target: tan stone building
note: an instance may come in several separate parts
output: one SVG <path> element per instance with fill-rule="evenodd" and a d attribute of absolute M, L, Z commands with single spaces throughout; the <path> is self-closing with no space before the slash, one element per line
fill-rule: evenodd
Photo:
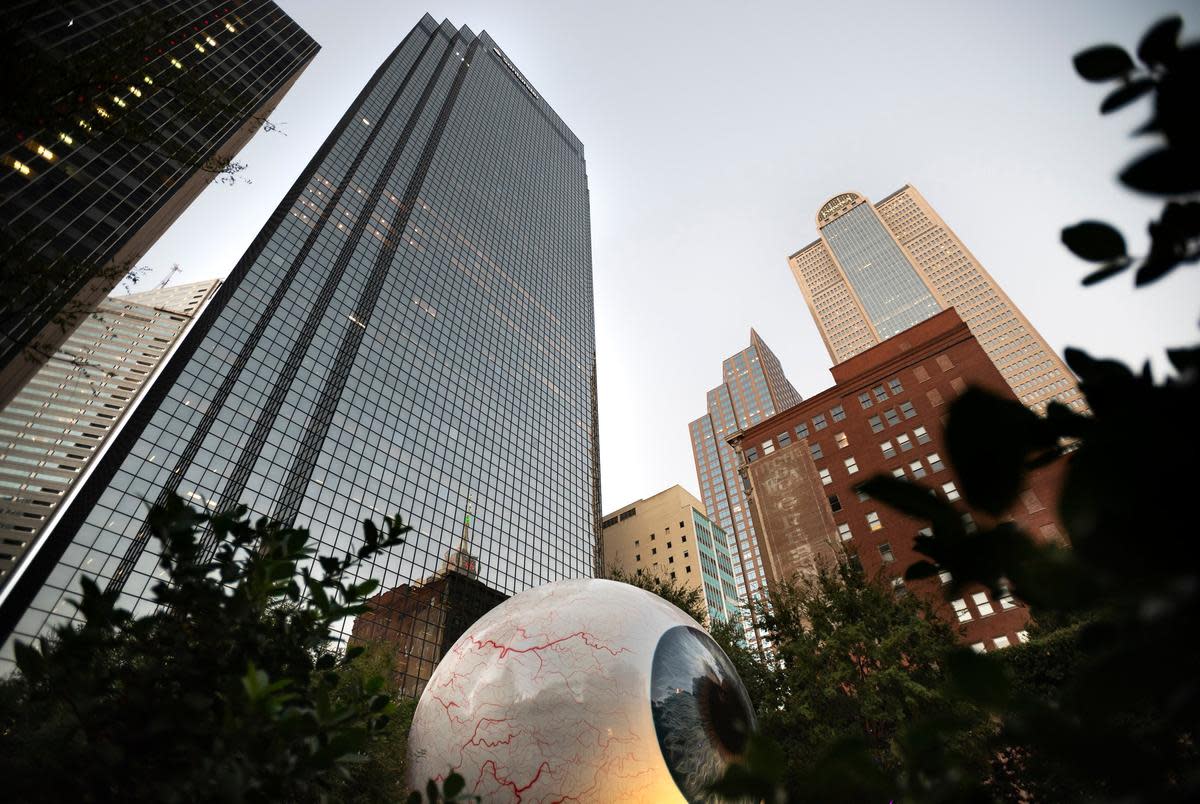
<path fill-rule="evenodd" d="M 739 613 L 739 603 L 735 585 L 732 562 L 725 532 L 708 517 L 701 502 L 678 484 L 649 498 L 640 500 L 605 516 L 602 523 L 605 572 L 617 569 L 626 575 L 655 575 L 703 591 L 711 622 L 729 620 Z"/>
<path fill-rule="evenodd" d="M 842 362 L 945 309 L 954 307 L 1020 401 L 1040 414 L 1052 399 L 1079 411 L 1088 409 L 1071 372 L 962 242 L 914 187 L 907 185 L 875 204 L 856 192 L 841 193 L 824 204 L 816 216 L 819 238 L 790 256 L 788 261 L 834 363 Z"/>
<path fill-rule="evenodd" d="M 0 588 L 94 457 L 98 455 L 146 387 L 160 363 L 187 331 L 220 282 L 208 280 L 106 299 L 75 331 L 53 358 L 43 365 L 0 415 Z"/>

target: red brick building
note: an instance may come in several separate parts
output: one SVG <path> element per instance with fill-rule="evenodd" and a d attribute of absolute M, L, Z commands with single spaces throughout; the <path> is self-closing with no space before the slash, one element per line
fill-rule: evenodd
<path fill-rule="evenodd" d="M 889 473 L 924 486 L 956 504 L 969 527 L 994 523 L 988 515 L 969 508 L 961 497 L 957 478 L 948 466 L 942 433 L 949 402 L 971 384 L 1015 400 L 1008 384 L 955 311 L 951 308 L 831 368 L 836 385 L 730 439 L 739 457 L 768 583 L 814 572 L 819 563 L 830 564 L 846 553 L 858 558 L 867 575 L 893 585 L 898 594 L 915 593 L 931 601 L 940 615 L 957 627 L 962 641 L 980 650 L 993 650 L 1023 640 L 1029 613 L 1009 595 L 997 599 L 982 586 L 967 586 L 960 597 L 948 601 L 942 589 L 950 575 L 909 582 L 902 581 L 905 568 L 924 557 L 913 550 L 914 537 L 927 525 L 857 493 L 854 487 L 874 474 Z M 1020 500 L 1007 515 L 1037 539 L 1061 539 L 1061 529 L 1050 506 L 1058 496 L 1062 467 L 1061 460 L 1032 474 Z"/>

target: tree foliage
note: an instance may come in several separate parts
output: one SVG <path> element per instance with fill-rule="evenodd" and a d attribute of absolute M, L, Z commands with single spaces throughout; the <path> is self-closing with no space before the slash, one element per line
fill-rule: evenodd
<path fill-rule="evenodd" d="M 331 650 L 334 625 L 363 611 L 378 582 L 353 580 L 361 562 L 402 543 L 409 528 L 398 518 L 386 520 L 382 530 L 365 520 L 361 547 L 343 556 L 317 556 L 307 531 L 263 519 L 251 524 L 243 508 L 210 517 L 176 499 L 148 514 L 154 534 L 162 544 L 162 579 L 152 588 L 157 610 L 139 618 L 117 606 L 117 595 L 84 578 L 78 607 L 81 625 L 59 627 L 52 638 L 17 647 L 18 674 L 0 685 L 0 761 L 8 801 L 298 801 L 321 798 L 344 787 L 356 768 L 371 762 L 372 740 L 395 747 L 402 738 L 390 725 L 398 709 L 385 688 L 387 676 L 355 666 L 363 649 Z M 215 552 L 206 548 L 206 533 L 217 539 Z"/>

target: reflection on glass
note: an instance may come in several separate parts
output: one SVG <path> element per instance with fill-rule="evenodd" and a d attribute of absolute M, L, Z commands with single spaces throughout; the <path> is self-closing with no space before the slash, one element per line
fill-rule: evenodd
<path fill-rule="evenodd" d="M 706 801 L 705 787 L 722 774 L 728 765 L 743 756 L 749 736 L 756 728 L 756 721 L 749 697 L 731 662 L 712 639 L 701 630 L 688 626 L 677 626 L 667 631 L 660 639 L 653 659 L 651 679 L 651 707 L 656 732 L 666 764 L 680 790 L 689 801 Z"/>

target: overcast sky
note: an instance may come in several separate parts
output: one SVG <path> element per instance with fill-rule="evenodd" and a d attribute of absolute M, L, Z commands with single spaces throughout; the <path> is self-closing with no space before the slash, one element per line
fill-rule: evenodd
<path fill-rule="evenodd" d="M 1127 135 L 1148 113 L 1146 102 L 1104 119 L 1096 112 L 1106 88 L 1078 80 L 1069 62 L 1075 51 L 1109 40 L 1134 48 L 1141 33 L 1160 16 L 1185 9 L 1185 36 L 1200 35 L 1200 11 L 1193 3 L 1005 0 L 996 2 L 677 2 L 597 0 L 406 2 L 279 0 L 323 48 L 272 117 L 285 133 L 260 133 L 239 155 L 251 183 L 210 187 L 144 258 L 155 283 L 177 262 L 183 269 L 172 283 L 226 276 L 366 80 L 424 13 L 489 32 L 585 144 L 591 190 L 603 497 L 606 512 L 677 483 L 698 492 L 686 424 L 704 412 L 705 392 L 721 380 L 721 359 L 747 346 L 752 325 L 781 359 L 785 372 L 803 396 L 830 386 L 828 355 L 787 267 L 786 256 L 815 239 L 815 212 L 827 198 L 850 189 L 877 201 L 908 182 L 917 187 L 1058 351 L 1069 344 L 1137 363 L 1152 355 L 1161 373 L 1163 347 L 1195 342 L 1200 279 L 1193 267 L 1135 294 L 1128 276 L 1088 290 L 1077 284 L 1087 269 L 1058 243 L 1061 227 L 1085 218 L 1107 219 L 1123 230 L 1135 254 L 1145 246 L 1145 224 L 1161 205 L 1125 192 L 1113 177 L 1144 146 Z"/>

